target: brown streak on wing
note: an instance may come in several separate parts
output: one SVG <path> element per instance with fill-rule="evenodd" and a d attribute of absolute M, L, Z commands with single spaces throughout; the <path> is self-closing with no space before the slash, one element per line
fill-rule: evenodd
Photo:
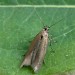
<path fill-rule="evenodd" d="M 37 50 L 34 49 L 38 49 L 37 46 L 38 43 L 39 45 L 41 32 L 37 34 L 35 38 L 34 38 L 32 42 L 26 55 L 25 56 L 25 57 L 20 67 L 23 67 L 25 65 L 26 66 L 31 65 L 31 61 L 32 63 L 34 59 L 32 61 L 32 56 L 35 56 L 33 57 L 35 57 Z M 33 55 L 33 51 L 34 53 L 34 55 Z M 35 50 L 36 51 L 34 51 L 34 50 Z"/>

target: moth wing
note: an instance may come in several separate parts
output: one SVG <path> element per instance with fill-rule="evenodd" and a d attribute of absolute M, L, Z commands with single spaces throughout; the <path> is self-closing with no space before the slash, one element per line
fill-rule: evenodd
<path fill-rule="evenodd" d="M 26 55 L 20 67 L 27 66 L 31 64 L 31 60 L 32 52 L 31 53 L 27 53 L 30 55 Z"/>
<path fill-rule="evenodd" d="M 46 53 L 46 50 L 48 42 L 48 38 L 44 39 L 46 38 L 42 38 L 39 46 L 38 51 L 36 54 L 35 59 L 32 63 L 31 66 L 33 68 L 34 72 L 37 72 L 40 68 L 44 60 L 44 57 Z"/>
<path fill-rule="evenodd" d="M 40 33 L 38 34 L 37 34 L 35 38 L 34 38 L 32 42 L 26 55 L 25 56 L 24 60 L 21 65 L 20 67 L 23 67 L 24 65 L 27 66 L 31 65 L 32 59 L 33 54 L 34 54 L 34 58 L 35 57 L 37 50 L 35 50 L 39 48 L 37 48 L 39 45 L 40 39 L 39 35 L 40 37 Z M 33 52 L 34 52 L 35 53 L 33 53 Z"/>

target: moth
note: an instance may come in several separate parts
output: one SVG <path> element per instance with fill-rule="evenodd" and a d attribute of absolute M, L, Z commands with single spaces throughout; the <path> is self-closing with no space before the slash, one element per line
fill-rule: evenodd
<path fill-rule="evenodd" d="M 48 29 L 50 28 L 47 27 L 45 27 L 41 30 L 43 31 L 41 31 L 36 35 L 31 44 L 28 51 L 22 64 L 21 65 L 22 68 L 25 64 L 25 66 L 29 66 L 29 65 L 33 68 L 34 72 L 38 72 L 39 69 L 44 61 L 44 58 L 46 53 L 48 42 Z"/>
<path fill-rule="evenodd" d="M 49 40 L 48 35 L 49 37 L 48 31 L 50 28 L 51 27 L 57 23 L 61 21 L 62 21 L 62 19 L 52 25 L 50 27 L 46 26 L 38 33 L 32 41 L 30 45 L 29 49 L 26 55 L 25 56 L 25 57 L 20 67 L 22 68 L 24 66 L 31 66 L 33 69 L 36 74 L 40 68 L 41 67 L 43 62 L 44 62 L 44 59 L 46 52 Z"/>

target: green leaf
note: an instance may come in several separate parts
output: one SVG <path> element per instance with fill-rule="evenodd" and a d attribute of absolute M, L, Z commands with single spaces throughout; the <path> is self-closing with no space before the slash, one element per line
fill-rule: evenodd
<path fill-rule="evenodd" d="M 45 57 L 45 61 L 46 65 L 42 64 L 42 66 L 38 73 L 34 75 L 49 75 L 58 72 L 63 72 L 68 70 L 75 69 L 75 36 L 75 9 L 73 8 L 48 8 L 40 7 L 42 8 L 25 7 L 0 7 L 0 75 L 33 75 L 33 71 L 32 68 L 26 67 L 25 67 L 21 69 L 20 70 L 20 66 L 24 58 L 23 56 L 28 50 L 30 44 L 29 40 L 30 41 L 42 30 L 43 26 L 43 25 L 41 21 L 41 18 L 44 23 L 44 24 L 49 26 L 55 23 L 61 19 L 64 18 L 64 19 L 52 27 L 49 31 L 49 36 L 52 35 L 53 39 L 54 40 L 58 42 L 56 43 L 52 43 L 52 45 L 53 46 L 48 46 L 47 52 Z M 51 47 L 54 51 L 54 53 L 52 52 Z"/>
<path fill-rule="evenodd" d="M 3 5 L 23 5 L 21 4 L 26 5 L 74 5 L 75 4 L 75 0 L 0 0 L 0 4 Z"/>

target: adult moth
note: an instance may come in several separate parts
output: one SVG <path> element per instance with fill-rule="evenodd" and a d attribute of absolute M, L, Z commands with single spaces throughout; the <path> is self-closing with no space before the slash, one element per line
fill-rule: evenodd
<path fill-rule="evenodd" d="M 31 66 L 33 69 L 35 73 L 39 71 L 37 70 L 39 70 L 41 66 L 44 61 L 45 53 L 46 55 L 47 46 L 49 41 L 48 36 L 48 32 L 49 28 L 56 24 L 57 22 L 49 27 L 47 27 L 47 26 L 42 29 L 35 37 L 31 43 L 28 51 L 26 55 L 25 56 L 24 60 L 21 65 L 20 67 L 22 68 L 24 66 Z M 58 21 L 59 23 L 62 19 Z"/>
<path fill-rule="evenodd" d="M 33 40 L 29 48 L 28 53 L 27 53 L 23 62 L 21 65 L 22 68 L 25 64 L 25 66 L 29 66 L 29 65 L 33 68 L 34 72 L 37 72 L 41 66 L 44 60 L 44 56 L 45 56 L 48 43 L 48 27 L 44 27 L 42 31 L 39 32 Z"/>

